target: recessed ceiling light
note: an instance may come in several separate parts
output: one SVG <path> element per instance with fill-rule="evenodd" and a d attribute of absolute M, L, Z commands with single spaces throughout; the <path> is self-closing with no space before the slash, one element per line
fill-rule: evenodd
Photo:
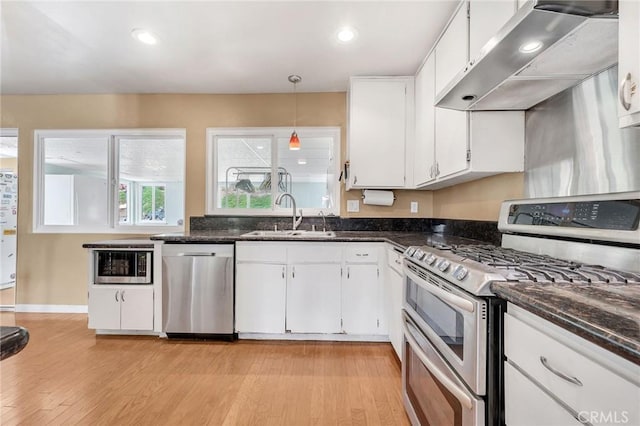
<path fill-rule="evenodd" d="M 305 159 L 298 159 L 297 162 L 298 165 L 305 165 L 307 164 L 307 160 Z"/>
<path fill-rule="evenodd" d="M 157 39 L 155 35 L 147 30 L 139 28 L 131 30 L 131 34 L 133 38 L 145 44 L 151 45 L 155 45 L 157 43 Z"/>
<path fill-rule="evenodd" d="M 536 51 L 540 49 L 543 45 L 542 41 L 536 40 L 532 40 L 534 41 L 530 41 L 523 44 L 519 47 L 519 51 L 523 53 L 531 53 Z"/>
<path fill-rule="evenodd" d="M 259 150 L 265 149 L 264 148 L 264 146 L 263 145 L 259 145 L 255 147 Z"/>
<path fill-rule="evenodd" d="M 339 42 L 343 43 L 347 43 L 351 42 L 357 37 L 357 33 L 355 29 L 348 27 L 342 27 L 337 33 L 337 37 Z"/>

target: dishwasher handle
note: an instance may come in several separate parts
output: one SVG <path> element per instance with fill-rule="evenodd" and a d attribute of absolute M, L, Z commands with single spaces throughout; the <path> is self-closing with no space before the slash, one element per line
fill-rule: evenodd
<path fill-rule="evenodd" d="M 178 256 L 201 257 L 205 257 L 214 256 L 218 255 L 216 253 L 204 252 L 185 252 L 183 253 L 177 253 L 172 255 L 174 256 Z"/>

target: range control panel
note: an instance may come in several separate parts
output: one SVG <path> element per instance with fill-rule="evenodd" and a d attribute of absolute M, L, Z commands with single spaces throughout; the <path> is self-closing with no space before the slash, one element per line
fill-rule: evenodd
<path fill-rule="evenodd" d="M 519 204 L 515 203 L 510 205 L 507 221 L 508 224 L 521 225 L 562 227 L 577 228 L 632 231 L 637 230 L 640 219 L 640 200 L 632 199 L 628 200 L 612 200 L 569 202 L 535 203 Z"/>

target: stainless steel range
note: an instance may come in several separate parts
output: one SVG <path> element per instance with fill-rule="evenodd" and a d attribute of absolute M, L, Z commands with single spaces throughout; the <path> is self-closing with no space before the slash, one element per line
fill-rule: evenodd
<path fill-rule="evenodd" d="M 503 415 L 502 340 L 502 318 L 506 304 L 492 295 L 491 282 L 502 281 L 539 283 L 562 282 L 583 284 L 608 283 L 623 285 L 640 285 L 640 191 L 605 195 L 507 201 L 503 203 L 498 226 L 503 235 L 501 247 L 465 242 L 451 244 L 447 238 L 431 237 L 428 245 L 408 248 L 405 252 L 404 270 L 406 275 L 404 305 L 403 395 L 408 414 L 414 424 L 461 425 L 485 425 L 501 424 Z"/>

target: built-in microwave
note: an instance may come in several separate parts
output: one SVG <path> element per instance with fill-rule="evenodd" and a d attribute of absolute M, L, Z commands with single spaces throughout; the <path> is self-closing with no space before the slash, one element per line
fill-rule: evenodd
<path fill-rule="evenodd" d="M 94 250 L 94 284 L 152 284 L 152 275 L 153 251 L 149 250 L 131 249 L 110 249 L 106 250 Z"/>

